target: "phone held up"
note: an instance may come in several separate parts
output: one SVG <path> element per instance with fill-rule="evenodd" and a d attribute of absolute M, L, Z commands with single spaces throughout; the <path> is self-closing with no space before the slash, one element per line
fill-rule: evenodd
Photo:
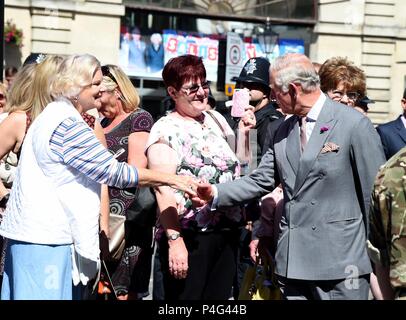
<path fill-rule="evenodd" d="M 247 90 L 243 89 L 235 89 L 234 92 L 232 99 L 231 116 L 240 118 L 244 115 L 245 109 L 249 104 L 249 93 Z"/>

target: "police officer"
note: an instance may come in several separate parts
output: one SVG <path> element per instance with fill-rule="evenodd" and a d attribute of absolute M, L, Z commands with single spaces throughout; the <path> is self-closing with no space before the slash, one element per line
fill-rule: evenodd
<path fill-rule="evenodd" d="M 355 104 L 354 108 L 365 115 L 367 115 L 369 108 L 368 104 L 372 104 L 376 102 L 366 96 L 364 96 L 356 101 Z"/>
<path fill-rule="evenodd" d="M 276 110 L 276 104 L 270 100 L 271 88 L 270 90 L 269 82 L 270 74 L 269 76 L 270 63 L 265 57 L 258 57 L 256 58 L 252 58 L 247 61 L 241 71 L 239 76 L 236 80 L 236 88 L 246 88 L 249 92 L 250 100 L 250 104 L 253 108 L 256 119 L 256 124 L 255 129 L 257 133 L 257 163 L 260 162 L 265 140 L 267 133 L 267 128 L 269 123 L 281 117 L 283 115 Z"/>
<path fill-rule="evenodd" d="M 256 120 L 255 133 L 255 139 L 250 139 L 251 143 L 252 159 L 248 170 L 242 170 L 242 174 L 248 173 L 248 171 L 256 168 L 260 161 L 265 147 L 268 125 L 272 122 L 282 117 L 282 114 L 276 110 L 277 104 L 270 100 L 271 90 L 269 84 L 269 77 L 270 63 L 264 56 L 248 59 L 236 80 L 236 88 L 247 89 L 249 92 L 249 103 L 254 112 Z M 242 230 L 240 238 L 240 245 L 238 257 L 237 274 L 233 292 L 234 298 L 238 297 L 239 288 L 246 269 L 252 263 L 250 258 L 249 245 L 251 239 L 252 223 L 258 220 L 260 215 L 260 203 L 259 199 L 254 199 L 245 206 L 247 224 L 246 228 Z M 238 124 L 230 124 L 231 128 L 236 128 Z"/>
<path fill-rule="evenodd" d="M 370 221 L 369 244 L 368 252 L 373 263 L 375 275 L 378 281 L 372 281 L 374 277 L 371 277 L 371 288 L 377 298 L 406 300 L 406 220 L 405 216 L 406 208 L 406 199 L 405 195 L 406 179 L 406 146 L 395 155 L 382 167 L 377 176 L 372 194 L 372 202 L 370 208 Z"/>

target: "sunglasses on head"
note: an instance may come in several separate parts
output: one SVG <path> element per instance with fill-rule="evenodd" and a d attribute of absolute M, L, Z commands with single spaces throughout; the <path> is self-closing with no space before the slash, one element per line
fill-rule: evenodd
<path fill-rule="evenodd" d="M 118 85 L 118 83 L 116 79 L 112 73 L 111 73 L 109 68 L 106 64 L 105 66 L 102 66 L 101 69 L 103 76 L 107 76 L 108 77 L 112 80 Z"/>

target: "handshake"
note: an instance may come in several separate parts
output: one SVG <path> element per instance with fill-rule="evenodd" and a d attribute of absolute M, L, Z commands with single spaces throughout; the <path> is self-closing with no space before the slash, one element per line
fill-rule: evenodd
<path fill-rule="evenodd" d="M 201 207 L 212 201 L 214 197 L 214 193 L 212 185 L 205 180 L 198 179 L 194 176 L 184 175 L 168 175 L 168 181 L 163 185 L 167 185 L 175 189 L 185 192 L 185 196 L 191 199 L 194 207 Z"/>
<path fill-rule="evenodd" d="M 212 201 L 214 197 L 214 193 L 212 185 L 206 182 L 203 182 L 190 179 L 189 182 L 189 186 L 188 190 L 184 190 L 186 194 L 187 197 L 190 198 L 193 204 L 193 207 L 199 208 L 207 204 Z M 192 177 L 187 177 L 190 178 Z"/>

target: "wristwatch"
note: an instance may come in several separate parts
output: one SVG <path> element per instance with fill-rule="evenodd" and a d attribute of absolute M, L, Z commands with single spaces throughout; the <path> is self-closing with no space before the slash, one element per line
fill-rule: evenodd
<path fill-rule="evenodd" d="M 167 234 L 168 241 L 169 240 L 173 240 L 171 241 L 178 239 L 180 237 L 182 237 L 180 232 L 174 232 L 170 234 Z"/>

